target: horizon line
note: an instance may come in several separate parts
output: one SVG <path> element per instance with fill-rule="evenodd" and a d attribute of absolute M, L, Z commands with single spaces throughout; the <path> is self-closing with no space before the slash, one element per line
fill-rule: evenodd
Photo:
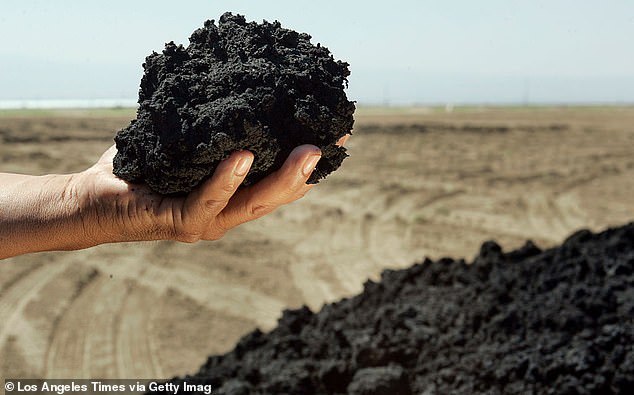
<path fill-rule="evenodd" d="M 579 107 L 592 107 L 596 106 L 623 107 L 634 106 L 634 101 L 603 101 L 580 100 L 576 101 L 534 101 L 529 102 L 515 101 L 447 101 L 413 102 L 355 101 L 356 107 L 375 108 L 432 108 L 443 107 L 447 108 L 466 107 L 542 107 L 546 106 Z M 60 99 L 0 99 L 0 110 L 44 110 L 67 109 L 127 108 L 132 109 L 138 108 L 138 100 L 127 98 Z"/>

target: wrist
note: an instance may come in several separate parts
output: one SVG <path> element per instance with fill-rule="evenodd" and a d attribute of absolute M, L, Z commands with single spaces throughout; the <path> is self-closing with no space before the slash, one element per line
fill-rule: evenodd
<path fill-rule="evenodd" d="M 44 226 L 53 236 L 54 245 L 48 250 L 74 250 L 86 248 L 100 244 L 89 231 L 84 221 L 85 208 L 81 190 L 75 186 L 82 173 L 72 173 L 74 174 L 52 175 L 42 176 L 42 190 L 40 199 L 46 211 L 40 214 Z"/>
<path fill-rule="evenodd" d="M 69 218 L 77 232 L 76 249 L 86 248 L 102 244 L 123 241 L 112 215 L 110 215 L 117 203 L 117 196 L 103 196 L 99 191 L 99 187 L 91 168 L 82 172 L 70 175 L 63 194 L 63 204 L 69 214 Z"/>
<path fill-rule="evenodd" d="M 155 199 L 143 193 L 135 193 L 135 188 L 131 188 L 129 184 L 113 176 L 110 169 L 95 166 L 80 173 L 74 174 L 67 188 L 72 192 L 64 194 L 71 199 L 66 204 L 79 222 L 85 244 L 82 248 L 108 243 L 153 240 L 163 239 L 164 232 L 153 220 L 153 215 L 160 199 Z"/>

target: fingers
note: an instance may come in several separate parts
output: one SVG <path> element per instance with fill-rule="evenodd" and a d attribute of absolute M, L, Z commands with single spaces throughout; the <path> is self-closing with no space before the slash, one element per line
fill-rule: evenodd
<path fill-rule="evenodd" d="M 321 152 L 318 147 L 311 145 L 303 145 L 294 149 L 280 169 L 254 185 L 237 192 L 227 207 L 218 215 L 218 221 L 227 230 L 240 224 L 260 217 L 273 211 L 278 207 L 296 200 L 302 197 L 311 189 L 313 185 L 307 185 L 306 182 L 321 157 Z"/>
<path fill-rule="evenodd" d="M 313 145 L 302 145 L 293 150 L 281 168 L 256 184 L 238 191 L 239 186 L 246 176 L 253 161 L 253 154 L 247 151 L 236 152 L 218 166 L 212 177 L 185 198 L 181 215 L 174 223 L 176 229 L 183 229 L 178 239 L 195 241 L 201 238 L 210 240 L 219 238 L 228 230 L 240 224 L 256 219 L 273 211 L 280 206 L 294 201 L 304 196 L 314 185 L 306 183 L 321 157 L 321 150 Z M 346 134 L 336 144 L 343 146 L 350 136 Z M 199 224 L 192 227 L 187 224 Z M 199 228 L 201 224 L 205 230 Z"/>
<path fill-rule="evenodd" d="M 189 220 L 209 222 L 224 209 L 233 195 L 248 173 L 254 157 L 252 153 L 248 151 L 239 151 L 232 154 L 225 160 L 219 164 L 211 178 L 187 196 L 184 206 L 184 222 Z"/>
<path fill-rule="evenodd" d="M 339 139 L 336 143 L 337 146 L 342 147 L 344 146 L 350 137 L 351 135 L 349 134 L 347 134 L 345 135 Z"/>

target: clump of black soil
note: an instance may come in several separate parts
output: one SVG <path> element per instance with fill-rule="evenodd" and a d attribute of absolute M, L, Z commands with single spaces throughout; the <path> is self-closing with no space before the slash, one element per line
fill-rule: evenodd
<path fill-rule="evenodd" d="M 347 100 L 344 90 L 349 72 L 347 63 L 335 60 L 326 47 L 311 44 L 309 35 L 282 28 L 279 22 L 248 23 L 243 16 L 225 13 L 216 25 L 212 19 L 191 35 L 188 48 L 169 42 L 162 54 L 154 53 L 146 58 L 139 94 L 137 118 L 115 137 L 118 152 L 114 160 L 114 174 L 130 182 L 144 182 L 161 194 L 187 193 L 212 174 L 218 163 L 233 151 L 247 149 L 254 153 L 255 161 L 244 185 L 252 184 L 279 168 L 294 147 L 304 144 L 314 144 L 322 150 L 322 158 L 308 181 L 314 183 L 338 168 L 347 155 L 345 149 L 335 145 L 338 139 L 351 131 L 353 124 L 354 103 Z"/>
<path fill-rule="evenodd" d="M 542 251 L 529 242 L 521 249 L 506 253 L 494 242 L 486 242 L 472 264 L 452 259 L 428 260 L 404 270 L 383 272 L 380 283 L 367 282 L 361 295 L 325 307 L 316 315 L 306 308 L 285 312 L 274 330 L 267 334 L 256 331 L 244 337 L 230 353 L 209 358 L 196 375 L 184 379 L 211 384 L 216 395 L 277 394 L 353 394 L 357 395 L 450 394 L 634 394 L 634 222 L 626 226 L 596 234 L 586 231 L 576 232 L 559 247 Z"/>

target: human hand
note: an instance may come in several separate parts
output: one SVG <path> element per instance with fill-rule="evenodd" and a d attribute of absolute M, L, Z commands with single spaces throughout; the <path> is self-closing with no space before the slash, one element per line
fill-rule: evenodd
<path fill-rule="evenodd" d="M 316 146 L 303 145 L 292 151 L 282 168 L 254 185 L 238 189 L 246 175 L 254 156 L 248 151 L 235 152 L 218 166 L 211 178 L 185 197 L 166 197 L 155 193 L 145 185 L 131 184 L 112 175 L 112 161 L 117 149 L 113 145 L 95 165 L 80 173 L 37 176 L 6 173 L 0 174 L 0 259 L 38 251 L 75 250 L 111 242 L 169 239 L 187 242 L 219 239 L 230 229 L 242 223 L 253 220 L 273 211 L 280 206 L 299 199 L 315 186 L 305 184 L 322 154 Z M 345 135 L 337 144 L 343 145 L 350 135 Z"/>
<path fill-rule="evenodd" d="M 70 186 L 71 192 L 67 195 L 76 197 L 80 207 L 82 228 L 89 243 L 93 245 L 109 242 L 150 240 L 176 240 L 189 243 L 201 240 L 215 240 L 220 238 L 229 230 L 240 224 L 256 219 L 304 196 L 315 185 L 307 185 L 306 182 L 321 156 L 319 148 L 311 145 L 302 145 L 293 150 L 280 169 L 254 185 L 238 189 L 248 172 L 253 160 L 253 154 L 247 151 L 235 152 L 219 164 L 213 176 L 185 197 L 168 197 L 157 194 L 145 185 L 128 183 L 112 174 L 112 160 L 116 152 L 115 145 L 106 151 L 95 165 L 74 177 Z M 342 146 L 347 139 L 347 134 L 337 143 Z"/>

